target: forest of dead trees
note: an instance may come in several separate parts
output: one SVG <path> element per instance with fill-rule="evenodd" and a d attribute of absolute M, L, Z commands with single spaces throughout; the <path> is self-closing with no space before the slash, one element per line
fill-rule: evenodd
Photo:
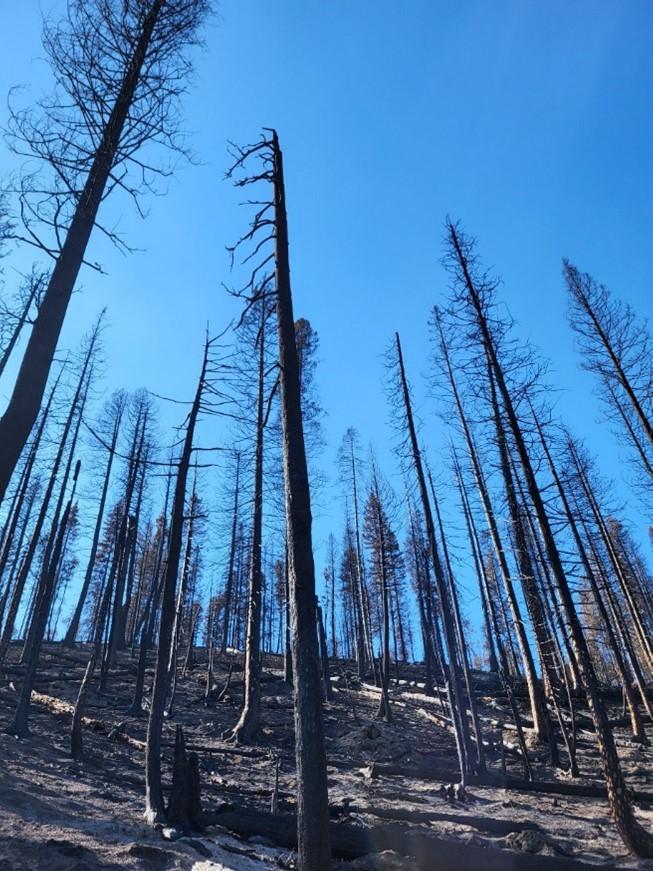
<path fill-rule="evenodd" d="M 546 363 L 505 313 L 498 276 L 482 265 L 491 255 L 457 221 L 446 219 L 443 240 L 434 239 L 449 287 L 422 316 L 432 340 L 427 374 L 432 408 L 449 440 L 448 453 L 434 455 L 425 445 L 411 387 L 419 365 L 398 333 L 386 345 L 385 376 L 396 464 L 386 469 L 354 428 L 345 431 L 336 456 L 325 455 L 317 374 L 319 328 L 293 309 L 289 244 L 294 230 L 292 193 L 286 203 L 282 146 L 275 130 L 254 131 L 252 145 L 231 145 L 227 181 L 243 189 L 242 223 L 226 241 L 234 264 L 227 291 L 239 305 L 239 315 L 196 347 L 198 378 L 177 402 L 178 429 L 164 432 L 157 418 L 164 399 L 144 389 L 130 393 L 103 389 L 103 312 L 77 349 L 63 356 L 56 349 L 71 299 L 93 233 L 125 245 L 101 220 L 104 199 L 126 193 L 137 207 L 167 165 L 157 152 L 179 149 L 177 107 L 190 73 L 187 49 L 197 41 L 209 9 L 205 0 L 72 0 L 65 20 L 47 23 L 44 42 L 56 85 L 53 95 L 36 106 L 12 107 L 8 142 L 37 169 L 11 180 L 0 202 L 3 255 L 32 246 L 35 266 L 19 282 L 4 272 L 0 329 L 0 376 L 8 399 L 0 424 L 0 674 L 17 688 L 1 728 L 29 742 L 31 712 L 45 644 L 84 651 L 86 664 L 69 724 L 71 757 L 84 760 L 85 708 L 91 693 L 107 693 L 126 654 L 135 665 L 129 715 L 146 719 L 143 810 L 149 823 L 202 829 L 200 770 L 178 729 L 173 772 L 162 766 L 162 735 L 176 713 L 178 682 L 191 671 L 202 671 L 204 706 L 219 706 L 237 665 L 243 669 L 242 705 L 221 739 L 234 745 L 260 744 L 265 656 L 277 655 L 293 697 L 296 777 L 297 867 L 309 871 L 332 867 L 323 711 L 337 672 L 377 689 L 380 724 L 402 716 L 394 697 L 401 681 L 420 663 L 420 692 L 439 701 L 440 719 L 456 740 L 455 800 L 464 803 L 471 784 L 490 783 L 500 769 L 478 709 L 476 683 L 481 672 L 494 674 L 516 737 L 513 752 L 526 787 L 543 781 L 533 755 L 545 754 L 552 782 L 562 772 L 569 785 L 585 774 L 577 750 L 580 729 L 593 732 L 614 824 L 629 852 L 653 858 L 653 832 L 639 822 L 615 738 L 614 711 L 621 706 L 629 740 L 647 748 L 653 737 L 653 576 L 626 509 L 616 504 L 599 458 L 557 417 Z M 580 366 L 592 373 L 605 416 L 629 464 L 630 508 L 642 512 L 653 494 L 653 344 L 646 320 L 580 267 L 565 260 L 561 272 Z M 342 520 L 317 556 L 312 543 L 311 501 L 337 499 Z M 221 421 L 221 444 L 203 438 L 213 418 Z M 216 683 L 217 661 L 229 668 L 228 684 Z M 217 495 L 209 484 L 216 468 L 221 486 Z M 480 606 L 471 612 L 463 587 Z M 162 783 L 174 779 L 168 801 Z"/>

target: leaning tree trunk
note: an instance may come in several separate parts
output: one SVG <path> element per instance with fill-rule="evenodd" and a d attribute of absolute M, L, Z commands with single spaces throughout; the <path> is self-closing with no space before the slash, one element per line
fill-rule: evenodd
<path fill-rule="evenodd" d="M 463 433 L 477 488 L 483 508 L 494 550 L 500 569 L 512 616 L 528 691 L 531 710 L 535 730 L 539 738 L 544 738 L 547 733 L 543 720 L 544 702 L 540 691 L 534 662 L 504 549 L 501 540 L 497 521 L 472 435 L 463 406 L 440 321 L 439 312 L 435 309 L 435 322 L 439 333 L 440 345 L 450 387 Z"/>
<path fill-rule="evenodd" d="M 13 330 L 9 339 L 0 356 L 0 379 L 17 343 L 21 333 L 25 325 L 28 321 L 30 309 L 36 297 L 37 292 L 40 288 L 41 282 L 41 278 L 37 278 L 33 277 L 29 294 Z"/>
<path fill-rule="evenodd" d="M 540 661 L 541 671 L 552 691 L 557 706 L 557 700 L 554 694 L 559 688 L 559 682 L 553 668 L 555 653 L 551 639 L 548 634 L 544 610 L 536 581 L 529 550 L 527 544 L 508 449 L 506 434 L 500 412 L 492 370 L 488 368 L 488 382 L 490 390 L 490 399 L 500 463 L 513 535 L 513 550 L 521 581 L 523 596 L 530 618 Z M 552 725 L 543 695 L 538 682 L 537 691 L 537 698 L 540 708 L 540 721 L 543 732 L 541 738 L 549 743 L 552 765 L 557 767 L 559 763 L 559 754 Z"/>
<path fill-rule="evenodd" d="M 405 370 L 399 334 L 395 333 L 395 339 L 397 360 L 405 419 L 409 438 L 412 463 L 417 478 L 429 545 L 431 559 L 435 575 L 449 662 L 448 673 L 444 664 L 448 699 L 454 726 L 460 768 L 461 786 L 465 786 L 469 755 L 464 726 L 466 722 L 466 709 L 464 703 L 454 624 L 449 602 L 444 575 L 438 552 L 434 524 L 423 465 L 413 417 L 412 406 Z"/>
<path fill-rule="evenodd" d="M 59 564 L 62 553 L 64 539 L 73 503 L 80 465 L 78 460 L 74 471 L 72 491 L 62 517 L 49 562 L 44 568 L 39 581 L 41 596 L 36 598 L 33 620 L 32 643 L 26 653 L 26 666 L 20 695 L 12 722 L 6 729 L 9 734 L 23 736 L 29 734 L 28 718 L 32 690 L 34 685 L 40 652 L 46 628 L 57 577 Z"/>
<path fill-rule="evenodd" d="M 146 16 L 109 119 L 102 132 L 99 144 L 60 252 L 57 258 L 32 329 L 9 403 L 0 421 L 0 502 L 4 497 L 7 487 L 38 413 L 69 302 L 71 297 L 113 165 L 125 124 L 129 114 L 157 20 L 165 4 L 163 0 L 154 0 Z"/>
<path fill-rule="evenodd" d="M 541 425 L 533 409 L 531 408 L 543 451 L 574 540 L 583 567 L 608 636 L 608 640 L 614 656 L 616 666 L 621 676 L 624 694 L 630 714 L 634 739 L 646 742 L 645 732 L 631 685 L 630 676 L 614 631 L 613 624 L 607 609 L 585 546 L 579 532 L 577 520 L 579 513 L 574 513 L 552 457 Z M 645 688 L 643 694 L 644 703 L 648 705 Z M 617 623 L 616 627 L 619 632 L 621 628 Z"/>
<path fill-rule="evenodd" d="M 454 468 L 459 492 L 461 499 L 468 537 L 473 557 L 482 605 L 485 632 L 488 649 L 488 664 L 490 672 L 498 672 L 498 663 L 495 651 L 495 640 L 490 617 L 490 606 L 487 585 L 484 575 L 484 568 L 473 517 L 461 471 L 457 458 L 454 453 Z"/>
<path fill-rule="evenodd" d="M 454 453 L 454 465 L 459 489 L 461 494 L 466 523 L 482 598 L 487 603 L 487 612 L 490 623 L 488 631 L 493 642 L 492 651 L 495 643 L 499 656 L 495 659 L 496 669 L 503 688 L 509 701 L 523 762 L 525 779 L 533 781 L 533 774 L 528 755 L 522 721 L 515 699 L 511 678 L 508 658 L 501 636 L 500 623 L 494 601 L 489 589 L 487 573 L 483 562 L 481 548 L 473 516 L 458 461 Z"/>
<path fill-rule="evenodd" d="M 485 773 L 486 767 L 483 740 L 476 702 L 473 691 L 473 685 L 470 672 L 468 650 L 463 628 L 459 605 L 457 592 L 441 515 L 432 480 L 430 469 L 427 470 L 442 547 L 444 557 L 452 610 L 461 659 L 461 663 L 473 726 L 476 744 L 478 769 L 479 773 Z M 459 714 L 465 718 L 466 727 L 466 707 Z"/>
<path fill-rule="evenodd" d="M 90 372 L 83 393 L 79 401 L 79 409 L 76 424 L 72 435 L 68 458 L 64 470 L 59 496 L 52 516 L 50 532 L 46 540 L 42 558 L 41 578 L 35 589 L 34 602 L 32 613 L 36 610 L 40 598 L 44 592 L 44 588 L 41 582 L 49 564 L 57 540 L 59 523 L 64 505 L 66 492 L 71 473 L 87 396 L 89 390 L 91 373 Z M 32 620 L 25 640 L 21 657 L 21 662 L 25 661 L 26 655 L 33 641 L 34 621 Z"/>
<path fill-rule="evenodd" d="M 64 456 L 70 433 L 77 413 L 87 371 L 94 345 L 94 338 L 85 359 L 76 389 L 63 429 L 55 457 L 51 467 L 48 483 L 42 498 L 41 505 L 27 549 L 20 566 L 9 609 L 0 640 L 0 663 L 4 659 L 13 634 L 16 617 L 19 609 L 25 587 L 37 549 L 41 540 L 41 536 L 48 514 L 59 470 Z"/>
<path fill-rule="evenodd" d="M 63 372 L 63 366 L 51 390 L 46 404 L 43 410 L 22 474 L 17 490 L 14 508 L 6 524 L 2 549 L 0 556 L 0 577 L 4 574 L 20 517 L 22 508 L 25 501 L 37 454 L 48 422 L 53 399 Z M 4 613 L 4 606 L 6 602 L 11 584 L 12 575 L 8 575 L 7 586 L 3 595 L 3 604 L 0 610 L 0 626 Z M 28 516 L 23 516 L 20 538 L 21 542 L 25 534 Z M 32 501 L 36 497 L 33 492 Z M 21 552 L 18 546 L 17 553 Z"/>
<path fill-rule="evenodd" d="M 146 783 L 145 816 L 149 823 L 163 822 L 165 815 L 161 778 L 161 740 L 165 700 L 168 686 L 167 675 L 175 611 L 175 593 L 181 553 L 187 482 L 191 459 L 195 429 L 201 406 L 209 357 L 209 342 L 208 337 L 205 343 L 203 362 L 195 397 L 188 416 L 185 438 L 178 468 L 169 534 L 168 552 L 164 576 L 158 647 L 146 742 L 145 779 Z"/>
<path fill-rule="evenodd" d="M 321 682 L 315 601 L 315 573 L 312 547 L 310 494 L 301 409 L 301 395 L 290 280 L 287 221 L 282 156 L 276 132 L 272 133 L 274 201 L 276 304 L 279 356 L 287 538 L 291 599 L 297 787 L 298 865 L 300 871 L 327 871 L 331 866 L 328 796 L 321 695 Z"/>

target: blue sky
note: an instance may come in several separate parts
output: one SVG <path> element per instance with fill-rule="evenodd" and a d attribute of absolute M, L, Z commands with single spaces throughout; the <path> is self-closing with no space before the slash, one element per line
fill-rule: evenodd
<path fill-rule="evenodd" d="M 429 445 L 440 445 L 441 425 L 419 375 L 429 369 L 428 313 L 447 288 L 440 262 L 444 216 L 457 217 L 478 240 L 481 257 L 504 277 L 501 295 L 523 334 L 553 360 L 551 380 L 562 389 L 558 409 L 578 434 L 591 436 L 591 445 L 624 494 L 620 451 L 609 431 L 594 425 L 599 412 L 590 376 L 580 371 L 565 313 L 561 260 L 564 255 L 597 277 L 645 316 L 652 315 L 649 257 L 653 212 L 653 55 L 650 50 L 653 5 L 646 2 L 466 2 L 363 0 L 223 0 L 205 32 L 206 48 L 197 54 L 195 81 L 184 105 L 193 148 L 201 164 L 181 168 L 166 197 L 148 199 L 149 219 L 140 222 L 124 204 L 121 226 L 128 241 L 144 251 L 125 257 L 95 239 L 92 255 L 104 262 L 106 278 L 87 271 L 71 307 L 62 343 L 73 346 L 103 306 L 108 305 L 106 386 L 145 387 L 166 395 L 186 397 L 193 391 L 205 322 L 221 329 L 234 311 L 220 284 L 230 280 L 225 245 L 237 238 L 247 218 L 236 193 L 222 177 L 229 163 L 226 140 L 253 141 L 262 126 L 276 126 L 284 149 L 296 315 L 308 317 L 321 337 L 319 389 L 327 415 L 327 469 L 344 430 L 351 424 L 377 445 L 385 471 L 393 473 L 381 354 L 395 330 L 400 331 Z M 0 57 L 0 92 L 27 83 L 35 97 L 49 83 L 48 70 L 40 58 L 40 14 L 64 8 L 62 0 L 23 1 L 3 10 L 3 51 Z M 339 508 L 316 520 L 316 546 L 322 550 L 329 530 L 340 533 Z M 26 265 L 32 254 L 20 252 L 5 263 L 5 280 L 10 285 L 14 266 Z M 634 504 L 630 516 L 642 538 L 648 521 Z M 0 145 L 0 170 L 16 166 Z M 178 409 L 163 410 L 163 423 L 175 423 Z M 0 402 L 11 385 L 0 384 Z"/>

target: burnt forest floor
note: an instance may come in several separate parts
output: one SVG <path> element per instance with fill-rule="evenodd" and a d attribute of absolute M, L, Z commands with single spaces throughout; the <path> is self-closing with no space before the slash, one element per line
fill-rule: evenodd
<path fill-rule="evenodd" d="M 69 752 L 71 711 L 90 651 L 83 644 L 71 649 L 48 643 L 43 652 L 30 715 L 31 737 L 22 740 L 2 732 L 11 720 L 21 682 L 20 647 L 13 644 L 7 663 L 0 670 L 0 869 L 61 871 L 95 869 L 174 869 L 259 871 L 264 868 L 293 868 L 295 790 L 292 691 L 283 681 L 281 658 L 265 657 L 261 735 L 253 747 L 232 746 L 220 736 L 237 721 L 242 699 L 242 657 L 233 656 L 231 684 L 223 699 L 204 706 L 205 654 L 198 650 L 195 666 L 178 683 L 173 712 L 164 724 L 163 787 L 169 790 L 176 724 L 182 724 L 188 748 L 199 755 L 203 806 L 209 824 L 201 834 L 176 839 L 176 833 L 147 826 L 143 819 L 145 718 L 128 717 L 137 659 L 120 653 L 104 695 L 92 687 L 85 712 L 84 762 L 73 762 Z M 378 690 L 355 679 L 351 665 L 337 663 L 332 671 L 333 700 L 324 706 L 335 868 L 482 871 L 486 869 L 653 868 L 653 862 L 629 857 L 610 819 L 594 739 L 581 704 L 578 743 L 581 776 L 573 781 L 550 766 L 546 750 L 531 741 L 530 755 L 539 791 L 526 788 L 507 703 L 491 675 L 475 674 L 490 777 L 481 784 L 472 782 L 465 802 L 454 799 L 445 785 L 456 781 L 456 750 L 438 699 L 424 696 L 417 667 L 405 668 L 391 688 L 393 723 L 377 721 Z M 633 790 L 638 820 L 653 831 L 653 749 L 632 744 L 626 726 L 614 728 L 629 787 Z M 230 657 L 215 657 L 215 685 L 219 691 L 226 683 Z M 277 758 L 279 766 L 277 814 L 269 813 Z M 616 702 L 610 709 L 611 719 L 621 722 L 621 707 Z M 502 738 L 505 750 L 506 781 L 498 748 Z M 148 664 L 146 690 L 151 686 L 153 659 Z"/>

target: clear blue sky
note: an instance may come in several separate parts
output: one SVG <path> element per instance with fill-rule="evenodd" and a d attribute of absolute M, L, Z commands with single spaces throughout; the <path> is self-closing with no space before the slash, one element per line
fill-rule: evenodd
<path fill-rule="evenodd" d="M 479 239 L 481 256 L 505 278 L 501 294 L 524 334 L 554 361 L 552 380 L 564 389 L 558 408 L 580 435 L 589 435 L 606 472 L 622 482 L 624 474 L 612 435 L 593 426 L 599 412 L 590 376 L 580 372 L 567 322 L 560 259 L 566 255 L 646 316 L 651 314 L 650 247 L 653 211 L 653 51 L 653 4 L 646 2 L 472 2 L 361 0 L 224 0 L 206 30 L 206 48 L 197 58 L 195 85 L 185 102 L 187 124 L 200 165 L 182 168 L 165 198 L 150 198 L 148 221 L 140 222 L 126 209 L 121 225 L 129 242 L 145 250 L 126 258 L 96 241 L 93 254 L 104 262 L 109 277 L 86 273 L 67 320 L 65 344 L 74 344 L 104 304 L 108 306 L 107 386 L 146 387 L 169 396 L 189 397 L 196 376 L 205 321 L 221 328 L 234 309 L 220 287 L 229 277 L 225 245 L 237 238 L 247 216 L 236 208 L 239 197 L 222 178 L 228 163 L 226 141 L 251 142 L 263 125 L 277 128 L 285 155 L 296 316 L 308 317 L 321 336 L 320 391 L 327 414 L 327 469 L 345 427 L 354 425 L 379 448 L 383 467 L 391 472 L 381 353 L 395 329 L 400 331 L 430 445 L 438 446 L 442 429 L 419 375 L 429 369 L 427 315 L 446 287 L 440 262 L 443 219 L 449 213 Z M 35 97 L 48 82 L 48 72 L 40 58 L 40 10 L 62 9 L 62 0 L 23 1 L 4 8 L 0 93 L 17 83 L 31 84 Z M 329 529 L 341 533 L 338 510 L 316 523 L 316 546 L 322 548 Z M 634 507 L 630 517 L 643 533 L 647 519 Z M 164 412 L 164 422 L 175 422 L 175 409 Z M 12 276 L 10 260 L 4 265 L 7 282 Z M 2 149 L 2 167 L 13 166 Z"/>

